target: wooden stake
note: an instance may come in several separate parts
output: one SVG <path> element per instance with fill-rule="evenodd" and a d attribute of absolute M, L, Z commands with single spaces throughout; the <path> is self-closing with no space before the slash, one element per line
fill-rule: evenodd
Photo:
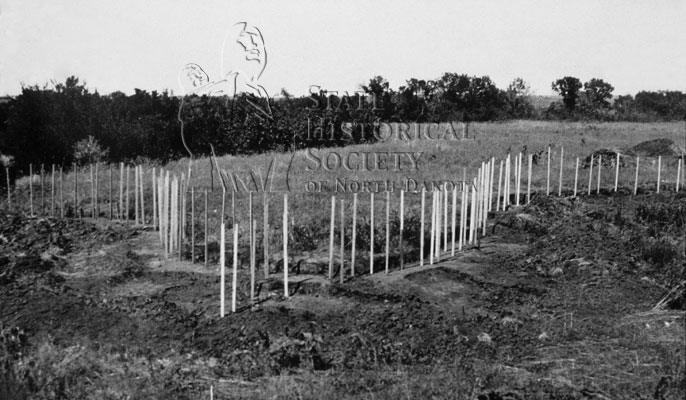
<path fill-rule="evenodd" d="M 400 263 L 400 269 L 403 270 L 404 268 L 404 250 L 403 246 L 404 226 L 404 190 L 400 189 L 400 212 L 399 219 L 400 217 L 399 232 L 399 241 Z"/>
<path fill-rule="evenodd" d="M 457 185 L 453 189 L 452 197 L 451 230 L 451 257 L 454 257 L 455 253 L 456 235 L 456 208 L 457 200 L 456 202 L 457 194 Z"/>
<path fill-rule="evenodd" d="M 194 265 L 195 261 L 195 201 L 194 186 L 191 186 L 191 261 Z M 155 209 L 154 204 L 154 196 L 153 199 L 153 210 Z M 224 233 L 224 228 L 222 228 L 222 233 Z M 153 195 L 155 192 L 153 189 Z M 154 223 L 156 225 L 156 219 Z M 154 213 L 154 218 L 156 218 L 155 215 Z M 153 175 L 154 177 L 154 170 Z M 224 240 L 221 241 L 224 242 Z"/>
<path fill-rule="evenodd" d="M 139 199 L 139 166 L 134 166 L 134 186 L 135 220 L 134 218 L 136 226 L 140 223 L 139 216 L 139 210 L 140 206 Z"/>
<path fill-rule="evenodd" d="M 44 196 L 45 198 L 44 187 L 44 167 L 42 163 L 41 165 L 41 178 L 40 182 L 41 192 L 41 215 L 45 215 L 45 201 Z M 9 172 L 9 168 L 7 168 L 6 171 L 7 180 L 8 192 L 8 205 L 10 205 L 10 189 Z"/>
<path fill-rule="evenodd" d="M 447 187 L 444 182 L 443 191 L 443 202 L 442 200 L 443 206 L 443 251 L 447 253 L 448 251 L 448 211 L 449 211 L 448 204 L 449 197 Z"/>
<path fill-rule="evenodd" d="M 503 165 L 504 161 L 502 160 L 500 161 L 499 176 L 496 203 L 496 211 L 500 211 L 501 187 L 502 185 L 503 169 Z M 504 208 L 504 198 L 503 200 L 503 210 Z M 464 192 L 464 187 L 463 190 Z"/>
<path fill-rule="evenodd" d="M 99 213 L 100 208 L 99 199 L 100 188 L 99 181 L 99 162 L 96 162 L 95 167 L 95 197 L 94 195 L 95 201 L 95 211 L 96 219 L 99 218 L 100 212 Z"/>
<path fill-rule="evenodd" d="M 558 196 L 561 197 L 562 188 L 563 182 L 563 176 L 564 156 L 564 149 L 562 146 L 560 156 L 560 162 L 559 181 L 558 192 Z"/>
<path fill-rule="evenodd" d="M 140 188 L 140 204 L 141 220 L 141 224 L 146 225 L 145 213 L 144 186 L 145 185 L 144 176 L 143 166 L 139 166 L 139 170 L 140 176 L 139 180 Z M 182 208 L 184 212 L 182 212 L 182 219 L 184 219 L 184 223 L 181 224 L 182 228 L 182 233 L 184 232 L 183 228 L 185 225 L 185 201 L 182 202 Z M 182 196 L 184 200 L 185 200 L 185 190 L 182 190 Z M 181 185 L 185 187 L 185 183 Z"/>
<path fill-rule="evenodd" d="M 119 218 L 121 221 L 124 217 L 124 164 L 122 161 L 120 164 L 120 180 L 119 178 L 120 193 L 119 200 L 120 198 L 119 211 Z"/>
<path fill-rule="evenodd" d="M 287 299 L 289 297 L 288 282 L 288 193 L 284 193 L 284 201 L 283 224 L 283 243 L 284 265 L 284 295 Z"/>
<path fill-rule="evenodd" d="M 636 164 L 635 177 L 634 192 L 634 196 L 637 195 L 638 174 L 639 170 L 639 156 L 636 156 Z"/>
<path fill-rule="evenodd" d="M 657 184 L 657 188 L 656 193 L 659 193 L 660 191 L 661 177 L 661 156 L 658 156 L 658 165 Z"/>
<path fill-rule="evenodd" d="M 677 173 L 676 182 L 676 186 L 675 190 L 678 194 L 679 191 L 681 174 L 682 164 L 683 159 L 679 157 L 678 162 Z"/>
<path fill-rule="evenodd" d="M 109 165 L 109 219 L 112 220 L 113 218 L 113 185 L 113 170 L 111 162 Z M 155 187 L 153 184 L 153 195 L 154 197 Z M 153 177 L 154 179 L 154 175 L 153 173 Z"/>
<path fill-rule="evenodd" d="M 494 180 L 495 164 L 495 157 L 492 157 L 490 163 L 490 169 L 489 167 L 490 173 L 488 189 L 488 211 L 491 212 L 492 210 L 493 187 Z"/>
<path fill-rule="evenodd" d="M 157 204 L 159 200 L 156 195 L 156 186 L 157 188 L 156 179 L 156 170 L 154 166 L 151 171 L 152 199 L 152 208 L 153 228 L 156 229 L 158 228 L 158 217 Z M 194 233 L 194 227 L 193 230 Z"/>
<path fill-rule="evenodd" d="M 574 192 L 573 197 L 577 198 L 578 179 L 579 157 L 576 157 L 575 173 L 574 188 Z"/>
<path fill-rule="evenodd" d="M 163 191 L 163 184 L 164 180 L 163 176 L 164 174 L 162 169 L 160 169 L 159 174 L 156 179 L 157 187 L 157 205 L 158 227 L 158 232 L 159 236 L 160 244 L 164 245 L 164 228 L 163 205 L 163 198 L 164 200 Z"/>
<path fill-rule="evenodd" d="M 220 316 L 223 318 L 225 315 L 225 225 L 222 220 L 220 227 Z M 231 309 L 235 312 L 235 309 Z"/>
<path fill-rule="evenodd" d="M 185 192 L 185 186 L 186 184 L 183 172 L 181 175 L 181 179 L 177 187 L 178 193 L 178 213 L 177 217 L 178 221 L 178 233 L 177 237 L 179 253 L 179 261 L 182 261 L 183 257 L 185 226 L 185 215 L 186 211 Z M 141 195 L 141 223 L 145 224 L 144 218 L 144 214 L 142 210 L 142 192 Z M 139 180 L 142 182 L 142 179 Z"/>
<path fill-rule="evenodd" d="M 166 171 L 164 179 L 164 183 L 163 194 L 164 197 L 163 212 L 165 222 L 164 223 L 164 238 L 166 253 L 168 257 L 171 250 L 170 241 L 171 220 L 170 209 L 170 175 L 169 171 Z"/>
<path fill-rule="evenodd" d="M 460 232 L 458 246 L 458 250 L 461 251 L 466 237 L 466 217 L 467 203 L 466 205 L 468 189 L 467 183 L 463 181 L 462 185 L 461 196 L 461 202 L 460 225 Z M 501 162 L 501 168 L 502 166 L 502 160 Z"/>
<path fill-rule="evenodd" d="M 485 236 L 487 232 L 488 204 L 487 205 L 488 196 L 488 189 L 490 173 L 490 163 L 486 163 L 485 166 L 483 187 L 482 208 L 482 235 Z M 517 196 L 517 204 L 519 204 L 519 191 L 521 171 L 521 152 L 518 157 L 518 163 Z"/>
<path fill-rule="evenodd" d="M 208 192 L 205 188 L 204 195 L 205 206 L 204 211 L 204 253 L 205 267 L 209 266 L 208 265 Z M 238 225 L 234 222 L 233 228 L 234 226 L 234 240 Z M 234 242 L 234 252 L 236 245 Z M 234 270 L 235 268 L 235 261 L 234 259 Z M 235 313 L 235 308 L 234 311 Z"/>
<path fill-rule="evenodd" d="M 617 165 L 615 165 L 615 193 L 617 190 L 618 185 L 619 187 L 619 153 L 617 153 Z"/>
<path fill-rule="evenodd" d="M 550 192 L 550 174 L 551 152 L 551 148 L 552 147 L 548 146 L 547 161 L 547 178 L 546 195 L 549 196 Z"/>
<path fill-rule="evenodd" d="M 420 254 L 419 258 L 420 262 L 420 266 L 424 266 L 424 245 L 425 223 L 425 188 L 422 188 L 421 193 L 421 206 L 420 229 Z"/>
<path fill-rule="evenodd" d="M 12 210 L 11 197 L 11 189 L 10 174 L 10 170 L 9 166 L 5 166 L 6 177 L 7 185 L 7 200 L 8 210 Z"/>
<path fill-rule="evenodd" d="M 374 273 L 373 266 L 374 268 L 374 236 L 375 238 L 374 229 L 374 192 L 370 192 L 370 262 L 369 266 L 370 270 L 370 275 Z"/>
<path fill-rule="evenodd" d="M 353 209 L 352 232 L 351 256 L 351 267 L 350 265 L 351 273 L 351 277 L 355 277 L 355 266 L 356 244 L 356 230 L 357 210 L 357 206 L 358 198 L 357 193 L 353 193 Z"/>
<path fill-rule="evenodd" d="M 592 178 L 593 166 L 594 156 L 592 153 L 591 156 L 589 171 L 588 193 L 589 197 L 591 193 L 592 182 Z"/>
<path fill-rule="evenodd" d="M 504 191 L 503 208 L 504 212 L 510 204 L 510 193 L 511 171 L 511 158 L 509 153 L 506 158 L 505 169 L 505 179 L 503 191 Z M 476 188 L 472 188 L 472 190 Z M 471 240 L 471 235 L 470 238 Z"/>
<path fill-rule="evenodd" d="M 476 241 L 476 214 L 477 192 L 477 181 L 475 177 L 472 182 L 472 195 L 470 209 L 470 243 L 475 245 Z"/>
<path fill-rule="evenodd" d="M 386 235 L 385 252 L 385 273 L 388 274 L 389 270 L 389 265 L 390 243 L 390 192 L 386 190 L 386 227 L 385 231 Z"/>
<path fill-rule="evenodd" d="M 251 190 L 248 197 L 249 201 L 248 209 L 249 207 L 249 216 L 248 220 L 249 224 L 249 230 L 250 254 L 249 252 L 250 260 L 250 270 L 251 288 L 250 303 L 252 304 L 254 300 L 254 290 L 256 267 L 256 255 L 255 246 L 256 242 L 255 237 L 255 228 L 253 212 L 253 193 Z M 221 178 L 221 171 L 220 176 Z"/>
<path fill-rule="evenodd" d="M 30 177 L 29 181 L 30 193 L 30 216 L 32 217 L 34 216 L 33 201 L 33 172 L 32 165 L 31 163 L 29 167 L 30 171 L 29 176 Z"/>
<path fill-rule="evenodd" d="M 429 262 L 432 266 L 434 261 L 435 247 L 435 243 L 436 221 L 436 212 L 437 198 L 436 191 L 432 189 L 432 203 L 431 210 L 430 243 L 430 253 Z"/>
<path fill-rule="evenodd" d="M 91 186 L 91 190 L 90 194 L 91 198 L 91 218 L 95 218 L 95 187 L 94 170 L 93 163 L 89 164 L 90 170 Z"/>
<path fill-rule="evenodd" d="M 340 199 L 340 232 L 339 230 L 340 237 L 340 272 L 339 270 L 340 283 L 344 283 L 345 273 L 344 263 L 345 263 L 344 255 L 345 237 L 345 230 L 344 232 L 345 226 L 344 203 L 344 199 Z"/>
<path fill-rule="evenodd" d="M 232 312 L 234 313 L 236 312 L 237 294 L 237 279 L 238 257 L 238 224 L 233 224 L 233 256 L 232 291 Z M 207 193 L 207 190 L 204 191 Z"/>
<path fill-rule="evenodd" d="M 63 172 L 63 168 L 64 167 L 60 166 L 59 174 L 60 184 L 60 214 L 61 218 L 65 218 L 65 212 L 64 193 L 64 187 Z"/>
<path fill-rule="evenodd" d="M 129 181 L 130 171 L 130 167 L 128 164 L 126 167 L 126 197 L 125 220 L 129 221 L 130 215 L 130 190 Z"/>
<path fill-rule="evenodd" d="M 256 270 L 256 244 L 257 240 L 256 235 L 257 219 L 253 219 L 251 222 L 251 234 L 252 242 L 251 246 L 252 250 L 251 259 L 252 259 L 251 268 L 251 272 L 250 301 L 252 305 L 254 305 L 255 299 L 255 292 Z"/>
<path fill-rule="evenodd" d="M 520 204 L 521 183 L 522 157 L 522 153 L 520 152 L 517 157 L 516 162 L 516 170 L 517 168 L 516 177 L 516 205 L 519 206 Z"/>
<path fill-rule="evenodd" d="M 263 254 L 264 262 L 263 266 L 264 272 L 264 278 L 267 279 L 269 275 L 269 205 L 268 192 L 265 191 L 263 194 Z"/>
<path fill-rule="evenodd" d="M 55 204 L 55 166 L 53 163 L 52 166 L 51 187 L 51 197 L 50 216 L 54 218 Z"/>
<path fill-rule="evenodd" d="M 336 200 L 335 195 L 332 195 L 331 200 L 331 206 L 330 229 L 329 252 L 329 271 L 328 276 L 329 280 L 333 280 L 333 265 L 334 243 L 334 237 L 335 215 L 335 206 Z"/>
<path fill-rule="evenodd" d="M 599 154 L 598 161 L 598 168 L 597 187 L 597 194 L 599 194 L 601 182 L 602 161 L 602 154 Z"/>
<path fill-rule="evenodd" d="M 77 191 L 78 185 L 78 169 L 76 163 L 73 164 L 74 186 L 74 218 L 76 218 L 78 213 L 78 189 Z"/>

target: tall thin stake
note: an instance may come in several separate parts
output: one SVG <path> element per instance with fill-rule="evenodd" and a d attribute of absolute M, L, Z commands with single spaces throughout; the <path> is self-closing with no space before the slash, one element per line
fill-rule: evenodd
<path fill-rule="evenodd" d="M 33 201 L 33 171 L 32 164 L 30 164 L 29 167 L 30 172 L 29 174 L 30 180 L 29 178 L 30 196 L 30 216 L 32 217 L 34 216 Z"/>
<path fill-rule="evenodd" d="M 560 156 L 560 166 L 559 177 L 558 196 L 560 196 L 561 197 L 563 181 L 563 177 L 564 157 L 564 149 L 562 146 Z"/>
<path fill-rule="evenodd" d="M 225 225 L 222 220 L 220 227 L 220 316 L 223 318 L 225 314 Z"/>
<path fill-rule="evenodd" d="M 615 165 L 615 193 L 617 190 L 618 185 L 619 187 L 619 161 L 620 163 L 619 155 L 619 151 L 617 154 L 617 165 Z"/>
<path fill-rule="evenodd" d="M 283 261 L 284 279 L 284 295 L 287 299 L 289 297 L 288 280 L 288 193 L 284 193 L 284 202 L 283 223 L 283 255 L 284 263 Z"/>
<path fill-rule="evenodd" d="M 404 268 L 404 250 L 403 246 L 404 226 L 404 190 L 400 189 L 400 212 L 399 219 L 400 217 L 399 232 L 399 241 L 400 263 L 400 269 L 403 270 Z"/>
<path fill-rule="evenodd" d="M 269 275 L 269 202 L 268 193 L 266 190 L 263 194 L 263 254 L 264 262 L 263 266 L 264 272 L 264 278 L 267 279 Z"/>
<path fill-rule="evenodd" d="M 60 166 L 59 174 L 60 186 L 60 214 L 61 218 L 65 218 L 65 212 L 64 193 L 64 189 L 63 172 L 63 168 L 64 167 Z"/>
<path fill-rule="evenodd" d="M 548 146 L 547 159 L 547 179 L 546 192 L 546 196 L 549 196 L 550 192 L 550 174 L 551 168 L 550 170 L 551 156 L 551 148 L 552 147 Z"/>
<path fill-rule="evenodd" d="M 579 158 L 580 157 L 576 157 L 575 175 L 574 186 L 574 192 L 573 197 L 577 197 L 578 179 Z"/>
<path fill-rule="evenodd" d="M 370 259 L 369 261 L 370 275 L 374 273 L 373 266 L 374 268 L 374 236 L 375 238 L 374 229 L 374 192 L 370 192 Z"/>
<path fill-rule="evenodd" d="M 345 247 L 345 230 L 344 232 L 345 226 L 344 203 L 344 199 L 340 199 L 340 232 L 339 230 L 340 237 L 340 268 L 339 273 L 340 283 L 344 283 L 345 274 L 345 270 L 344 266 L 345 262 L 344 255 Z"/>
<path fill-rule="evenodd" d="M 500 160 L 500 172 L 498 172 L 498 197 L 496 197 L 495 202 L 495 209 L 496 211 L 500 211 L 500 187 L 502 186 L 503 180 L 503 160 Z M 505 208 L 505 199 L 503 199 L 503 211 Z M 463 182 L 463 185 L 467 183 Z M 464 187 L 463 190 L 464 192 Z"/>
<path fill-rule="evenodd" d="M 330 229 L 329 252 L 329 267 L 328 276 L 329 280 L 333 280 L 333 266 L 334 244 L 334 237 L 335 215 L 335 208 L 336 200 L 335 195 L 332 195 L 331 200 L 331 208 Z"/>
<path fill-rule="evenodd" d="M 386 191 L 386 227 L 385 231 L 386 235 L 385 252 L 385 273 L 388 274 L 389 270 L 389 264 L 390 242 L 390 191 Z"/>
<path fill-rule="evenodd" d="M 191 262 L 195 264 L 195 201 L 194 186 L 191 186 Z M 155 193 L 154 189 L 152 193 Z M 224 228 L 221 229 L 224 231 Z M 154 211 L 154 204 L 153 209 Z M 153 175 L 154 177 L 154 172 Z"/>
<path fill-rule="evenodd" d="M 51 187 L 51 197 L 50 216 L 54 218 L 55 204 L 55 166 L 53 163 L 52 166 Z"/>
<path fill-rule="evenodd" d="M 599 154 L 598 159 L 598 168 L 597 187 L 597 194 L 599 194 L 601 184 L 601 180 L 602 162 L 602 154 Z"/>
<path fill-rule="evenodd" d="M 357 207 L 358 197 L 357 193 L 353 193 L 353 208 L 352 231 L 351 255 L 351 263 L 350 267 L 351 271 L 351 277 L 355 277 L 355 267 L 356 245 L 356 236 L 357 214 Z"/>
<path fill-rule="evenodd" d="M 237 294 L 237 279 L 238 257 L 238 224 L 233 224 L 233 260 L 232 283 L 232 312 L 234 313 L 236 312 Z M 207 190 L 204 191 L 207 192 Z"/>
<path fill-rule="evenodd" d="M 424 250 L 425 218 L 425 189 L 426 188 L 422 187 L 421 194 L 421 202 L 420 233 L 420 253 L 419 258 L 420 262 L 420 266 L 424 266 Z"/>
<path fill-rule="evenodd" d="M 451 212 L 452 210 L 451 219 L 451 257 L 454 257 L 455 253 L 456 235 L 456 207 L 457 201 L 456 203 L 457 193 L 457 186 L 454 186 L 452 193 L 452 207 Z"/>
<path fill-rule="evenodd" d="M 205 267 L 209 266 L 208 265 L 208 192 L 205 188 L 204 195 L 205 206 L 204 209 L 204 257 Z M 234 220 L 234 230 L 237 230 L 237 225 Z"/>
<path fill-rule="evenodd" d="M 109 165 L 109 219 L 112 220 L 113 218 L 113 170 L 111 162 Z M 153 196 L 155 191 L 154 188 L 154 184 L 153 186 Z"/>
<path fill-rule="evenodd" d="M 661 156 L 658 156 L 658 167 L 657 182 L 657 186 L 656 193 L 658 193 L 660 192 L 661 180 Z"/>
<path fill-rule="evenodd" d="M 589 197 L 591 193 L 592 183 L 593 164 L 594 159 L 594 155 L 592 154 L 591 153 L 591 157 L 589 169 L 589 173 L 588 192 Z"/>

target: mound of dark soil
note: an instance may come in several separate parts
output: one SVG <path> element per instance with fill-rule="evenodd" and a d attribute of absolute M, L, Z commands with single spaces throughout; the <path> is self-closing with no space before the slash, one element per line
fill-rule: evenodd
<path fill-rule="evenodd" d="M 677 144 L 672 139 L 661 138 L 642 142 L 625 151 L 627 155 L 646 157 L 656 157 L 660 156 L 664 157 L 671 156 L 681 156 L 685 151 Z"/>

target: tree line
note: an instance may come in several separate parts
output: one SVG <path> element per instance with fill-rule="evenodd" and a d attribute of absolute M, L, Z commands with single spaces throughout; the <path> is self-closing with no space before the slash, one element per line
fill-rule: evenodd
<path fill-rule="evenodd" d="M 519 77 L 503 89 L 498 88 L 488 76 L 472 76 L 454 73 L 446 73 L 436 80 L 410 79 L 395 91 L 382 76 L 375 76 L 354 93 L 332 92 L 320 87 L 312 87 L 308 96 L 294 97 L 283 88 L 280 96 L 272 99 L 257 98 L 249 94 L 227 97 L 197 96 L 178 97 L 168 92 L 136 90 L 131 96 L 119 92 L 103 95 L 91 91 L 75 77 L 68 77 L 64 83 L 23 87 L 20 95 L 0 105 L 0 155 L 9 155 L 17 169 L 27 172 L 29 164 L 55 164 L 68 168 L 75 163 L 102 161 L 165 162 L 191 154 L 195 157 L 208 156 L 213 148 L 216 154 L 249 154 L 270 151 L 284 151 L 307 147 L 332 146 L 350 144 L 339 140 L 342 121 L 364 126 L 378 121 L 399 122 L 491 121 L 514 119 L 559 119 L 618 121 L 659 121 L 685 119 L 686 111 L 686 95 L 678 91 L 642 92 L 613 99 L 613 86 L 601 79 L 592 79 L 582 84 L 577 77 L 565 77 L 552 82 L 552 88 L 561 96 L 561 102 L 553 102 L 546 108 L 534 108 L 529 86 Z M 374 134 L 362 129 L 353 135 L 352 143 L 374 142 Z M 270 113 L 258 112 L 266 102 Z"/>

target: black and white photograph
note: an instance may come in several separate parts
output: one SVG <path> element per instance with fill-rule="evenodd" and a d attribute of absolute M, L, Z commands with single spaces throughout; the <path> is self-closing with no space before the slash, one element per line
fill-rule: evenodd
<path fill-rule="evenodd" d="M 370 0 L 146 0 L 0 0 L 0 400 L 456 399 L 475 400 L 682 400 L 686 393 L 686 0 Z"/>

